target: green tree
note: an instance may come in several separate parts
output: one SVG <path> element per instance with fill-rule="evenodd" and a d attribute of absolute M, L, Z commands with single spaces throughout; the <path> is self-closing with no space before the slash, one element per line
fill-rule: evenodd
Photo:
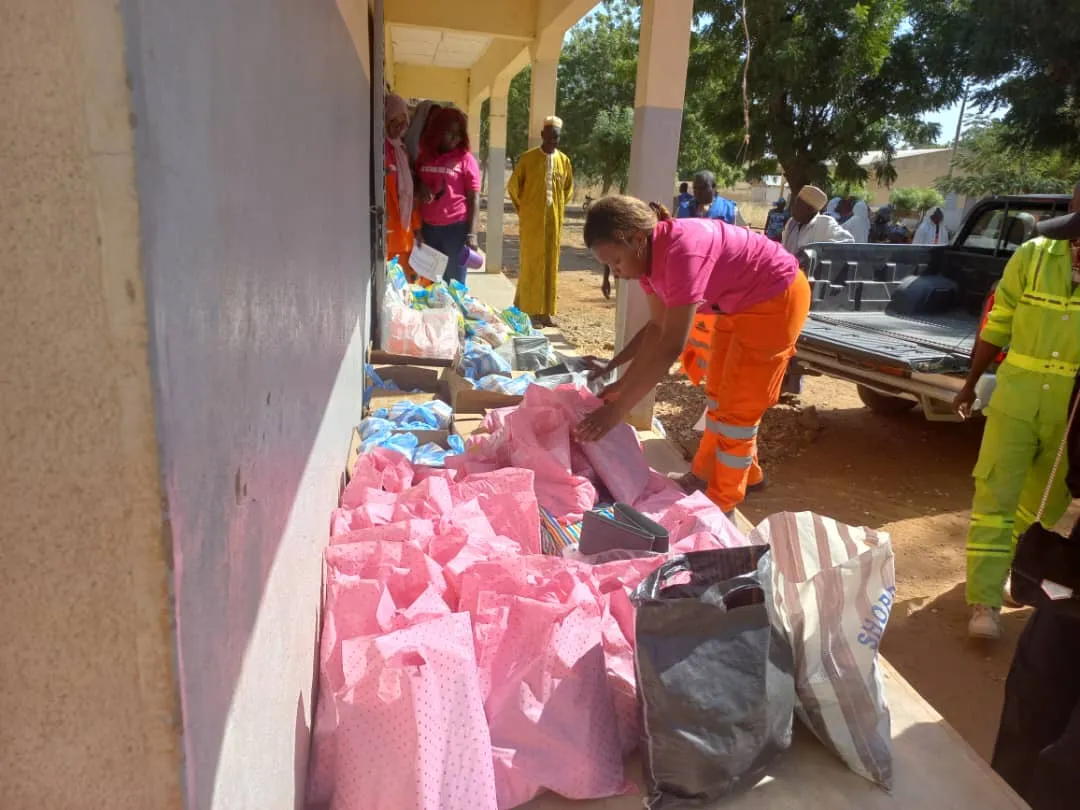
<path fill-rule="evenodd" d="M 507 136 L 507 154 L 515 162 L 528 149 L 529 131 L 529 114 L 531 79 L 531 69 L 527 66 L 510 83 L 508 94 Z"/>
<path fill-rule="evenodd" d="M 506 154 L 515 161 L 528 147 L 528 125 L 531 71 L 527 67 L 511 81 L 508 93 L 507 134 Z M 490 142 L 490 100 L 485 100 L 482 105 L 480 135 L 479 156 L 485 171 Z"/>
<path fill-rule="evenodd" d="M 1061 149 L 1035 148 L 1007 122 L 977 118 L 966 131 L 958 147 L 951 176 L 938 179 L 935 185 L 940 191 L 974 197 L 1004 194 L 1039 193 L 1069 193 L 1080 174 L 1080 162 Z"/>
<path fill-rule="evenodd" d="M 572 158 L 577 176 L 623 187 L 629 170 L 630 153 L 629 149 L 637 65 L 639 14 L 632 3 L 606 2 L 571 30 L 562 50 L 558 72 L 558 113 L 564 121 L 561 149 Z M 607 143 L 610 151 L 597 148 L 597 143 Z"/>
<path fill-rule="evenodd" d="M 944 199 L 940 192 L 932 188 L 908 187 L 910 188 L 898 188 L 891 191 L 889 201 L 894 210 L 899 214 L 915 215 L 922 217 L 926 211 L 944 205 Z"/>
<path fill-rule="evenodd" d="M 715 77 L 723 77 L 726 91 L 713 101 L 709 123 L 724 140 L 731 161 L 755 163 L 775 155 L 795 193 L 807 182 L 828 183 L 830 160 L 838 179 L 892 183 L 891 159 L 901 144 L 936 140 L 939 129 L 922 121 L 922 114 L 946 106 L 961 95 L 964 54 L 951 35 L 942 34 L 966 11 L 947 0 L 841 0 L 837 2 L 793 3 L 776 0 L 746 0 L 747 22 L 752 45 L 746 88 L 750 120 L 749 143 L 744 142 L 743 67 L 745 44 L 741 5 L 727 0 L 695 0 L 702 43 L 692 59 L 691 87 Z M 860 155 L 878 150 L 883 157 L 874 175 L 859 165 Z"/>
<path fill-rule="evenodd" d="M 591 176 L 600 181 L 602 185 L 602 194 L 606 195 L 613 186 L 618 186 L 620 193 L 625 193 L 629 174 L 629 157 L 633 133 L 633 110 L 627 106 L 613 110 L 600 110 L 592 129 L 590 140 L 583 153 L 587 158 Z"/>
<path fill-rule="evenodd" d="M 1061 149 L 1073 156 L 1080 155 L 1080 10 L 1074 0 L 1025 0 L 957 0 L 956 5 L 965 8 L 966 18 L 955 37 L 968 54 L 967 75 L 981 86 L 973 93 L 975 103 L 984 110 L 1007 107 L 1004 120 L 1008 128 L 1002 132 L 1011 143 L 1042 149 Z"/>

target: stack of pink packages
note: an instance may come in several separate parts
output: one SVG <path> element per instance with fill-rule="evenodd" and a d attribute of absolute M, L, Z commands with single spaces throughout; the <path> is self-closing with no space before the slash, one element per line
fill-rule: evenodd
<path fill-rule="evenodd" d="M 511 466 L 480 473 L 415 468 L 397 453 L 381 449 L 361 457 L 332 521 L 331 544 L 326 552 L 326 594 L 320 654 L 320 690 L 313 732 L 308 802 L 338 810 L 509 810 L 548 790 L 577 801 L 633 792 L 623 770 L 623 758 L 637 747 L 639 737 L 633 663 L 633 609 L 628 595 L 664 558 L 657 556 L 595 565 L 539 554 L 538 480 L 555 481 L 553 465 L 537 471 Z M 704 496 L 674 497 L 662 487 L 650 497 L 668 504 L 650 515 L 670 530 L 673 553 L 749 543 Z M 559 456 L 570 472 L 569 453 Z"/>

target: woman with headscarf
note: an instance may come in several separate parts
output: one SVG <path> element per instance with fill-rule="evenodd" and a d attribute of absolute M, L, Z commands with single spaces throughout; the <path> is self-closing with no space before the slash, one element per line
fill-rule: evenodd
<path fill-rule="evenodd" d="M 411 163 L 402 138 L 409 124 L 407 103 L 397 94 L 388 94 L 385 100 L 385 122 L 384 155 L 386 204 L 386 255 L 388 261 L 396 257 L 403 268 L 408 268 L 408 259 L 414 246 L 415 234 L 421 227 L 420 215 L 414 204 L 414 181 Z"/>
<path fill-rule="evenodd" d="M 943 223 L 944 215 L 941 208 L 935 208 L 919 225 L 912 240 L 912 244 L 923 245 L 947 245 L 950 241 L 950 233 Z"/>
<path fill-rule="evenodd" d="M 855 243 L 868 243 L 871 229 L 870 214 L 868 204 L 861 200 L 856 200 L 852 208 L 852 216 L 843 224 L 845 229 L 851 234 Z"/>
<path fill-rule="evenodd" d="M 481 175 L 478 162 L 471 152 L 465 115 L 455 108 L 447 107 L 439 110 L 430 121 L 424 132 L 417 169 L 423 242 L 449 257 L 444 279 L 448 282 L 455 280 L 465 284 L 467 270 L 462 255 L 466 245 L 473 250 L 478 250 L 476 232 Z"/>
<path fill-rule="evenodd" d="M 762 234 L 717 220 L 703 218 L 673 219 L 662 206 L 619 195 L 600 200 L 589 209 L 584 229 L 584 242 L 599 262 L 610 267 L 616 278 L 639 281 L 646 298 L 651 319 L 600 374 L 606 374 L 629 362 L 629 370 L 603 392 L 604 405 L 581 422 L 576 431 L 579 441 L 597 441 L 626 418 L 641 399 L 653 390 L 680 356 L 697 313 L 717 314 L 706 377 L 706 395 L 709 402 L 706 431 L 694 462 L 694 475 L 708 482 L 706 494 L 727 513 L 742 501 L 748 488 L 764 480 L 756 452 L 756 436 L 764 411 L 778 401 L 782 380 L 810 306 L 810 285 L 795 256 Z"/>

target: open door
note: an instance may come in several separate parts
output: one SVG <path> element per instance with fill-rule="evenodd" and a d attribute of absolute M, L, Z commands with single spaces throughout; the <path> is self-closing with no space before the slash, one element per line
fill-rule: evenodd
<path fill-rule="evenodd" d="M 369 0 L 369 51 L 371 55 L 372 76 L 371 87 L 372 162 L 370 176 L 372 181 L 371 198 L 374 202 L 370 217 L 372 256 L 372 296 L 371 309 L 372 339 L 376 346 L 381 346 L 381 335 L 380 310 L 385 287 L 385 275 L 386 237 L 385 233 L 384 124 L 385 115 L 384 100 L 386 91 L 385 64 L 384 0 Z"/>

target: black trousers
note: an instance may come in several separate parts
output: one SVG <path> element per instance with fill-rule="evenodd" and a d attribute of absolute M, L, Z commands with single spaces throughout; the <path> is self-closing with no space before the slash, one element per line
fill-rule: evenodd
<path fill-rule="evenodd" d="M 1080 807 L 1080 620 L 1061 616 L 1051 610 L 1039 609 L 1034 613 L 1021 635 L 1008 677 L 1004 707 L 991 765 L 1034 810 L 1073 810 Z"/>

